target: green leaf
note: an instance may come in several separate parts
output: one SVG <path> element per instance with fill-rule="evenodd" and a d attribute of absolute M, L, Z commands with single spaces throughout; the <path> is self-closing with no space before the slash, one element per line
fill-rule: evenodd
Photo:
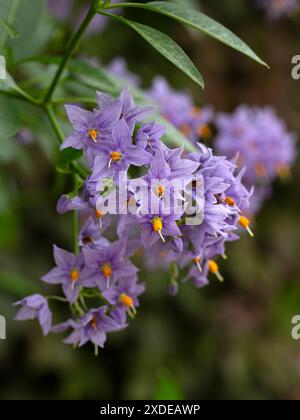
<path fill-rule="evenodd" d="M 6 138 L 11 137 L 17 133 L 21 127 L 21 123 L 19 114 L 17 109 L 12 101 L 8 98 L 0 94 L 0 142 L 2 137 Z"/>
<path fill-rule="evenodd" d="M 16 38 L 20 35 L 19 34 L 13 25 L 9 23 L 5 20 L 1 18 L 0 19 L 0 26 L 8 33 L 11 38 Z"/>
<path fill-rule="evenodd" d="M 58 158 L 57 167 L 59 169 L 63 170 L 72 162 L 81 158 L 83 154 L 81 150 L 77 150 L 70 147 L 69 148 L 63 149 L 60 153 Z"/>
<path fill-rule="evenodd" d="M 190 59 L 178 44 L 171 38 L 167 35 L 151 27 L 132 21 L 126 19 L 122 17 L 115 15 L 109 15 L 121 22 L 130 27 L 134 30 L 141 36 L 150 44 L 160 53 L 182 71 L 186 74 L 194 81 L 204 89 L 204 82 L 202 76 L 197 69 L 193 63 Z"/>
<path fill-rule="evenodd" d="M 236 50 L 244 54 L 255 61 L 267 67 L 269 66 L 258 57 L 256 53 L 243 41 L 232 32 L 224 26 L 206 15 L 198 11 L 188 9 L 183 5 L 176 4 L 164 1 L 156 1 L 143 4 L 141 3 L 126 3 L 122 4 L 122 7 L 128 7 L 141 8 L 162 14 L 178 21 L 206 34 L 207 35 L 214 38 Z"/>

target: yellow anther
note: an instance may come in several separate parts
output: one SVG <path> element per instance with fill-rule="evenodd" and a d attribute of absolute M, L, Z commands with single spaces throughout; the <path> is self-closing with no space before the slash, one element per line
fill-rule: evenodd
<path fill-rule="evenodd" d="M 76 268 L 75 268 L 71 270 L 70 274 L 70 278 L 72 283 L 71 286 L 71 290 L 75 289 L 74 288 L 75 283 L 79 280 L 79 270 Z"/>
<path fill-rule="evenodd" d="M 122 293 L 119 298 L 120 303 L 121 303 L 127 307 L 128 308 L 130 308 L 134 306 L 133 300 L 130 296 L 125 293 Z"/>
<path fill-rule="evenodd" d="M 103 265 L 101 269 L 104 276 L 107 282 L 106 283 L 106 287 L 109 288 L 110 286 L 110 281 L 112 274 L 113 271 L 111 265 L 108 263 L 107 263 Z"/>
<path fill-rule="evenodd" d="M 95 142 L 95 143 L 99 142 L 97 141 L 98 137 L 98 131 L 95 129 L 90 129 L 89 131 L 88 129 L 88 134 L 91 140 Z"/>
<path fill-rule="evenodd" d="M 209 271 L 215 275 L 221 283 L 222 281 L 223 283 L 224 279 L 220 273 L 219 271 L 219 267 L 217 263 L 213 260 L 209 260 L 208 263 L 208 265 Z"/>
<path fill-rule="evenodd" d="M 202 268 L 200 263 L 201 259 L 201 258 L 200 256 L 196 256 L 198 257 L 193 258 L 193 262 L 197 265 L 199 271 L 202 272 Z"/>
<path fill-rule="evenodd" d="M 251 229 L 250 228 L 250 223 L 251 223 L 249 219 L 248 218 L 244 216 L 240 216 L 239 218 L 239 222 L 240 226 L 247 230 L 247 231 L 252 238 L 254 235 Z"/>
<path fill-rule="evenodd" d="M 91 320 L 90 322 L 90 326 L 91 325 L 93 329 L 96 329 L 97 325 L 97 319 L 95 315 L 94 315 Z"/>
<path fill-rule="evenodd" d="M 160 199 L 161 198 L 162 198 L 165 192 L 165 187 L 160 185 L 158 187 L 157 185 L 156 191 Z"/>
<path fill-rule="evenodd" d="M 235 206 L 235 204 L 236 204 L 234 199 L 228 196 L 224 198 L 224 200 L 226 204 L 227 204 L 231 207 Z"/>
<path fill-rule="evenodd" d="M 165 242 L 165 240 L 162 234 L 163 224 L 162 219 L 160 217 L 156 217 L 152 219 L 152 224 L 153 230 L 159 234 L 163 242 Z"/>

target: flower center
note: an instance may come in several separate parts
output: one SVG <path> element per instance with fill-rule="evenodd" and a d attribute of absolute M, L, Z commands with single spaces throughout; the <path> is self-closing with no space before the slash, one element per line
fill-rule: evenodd
<path fill-rule="evenodd" d="M 130 296 L 125 293 L 122 293 L 119 297 L 119 299 L 120 303 L 121 303 L 128 308 L 130 308 L 134 306 L 133 300 Z"/>
<path fill-rule="evenodd" d="M 162 198 L 165 192 L 165 187 L 160 185 L 158 187 L 157 185 L 156 191 L 160 199 L 161 198 Z"/>
<path fill-rule="evenodd" d="M 118 151 L 113 151 L 111 154 L 111 160 L 114 162 L 119 161 L 121 158 L 121 153 Z"/>
<path fill-rule="evenodd" d="M 161 218 L 159 217 L 154 217 L 152 220 L 152 226 L 154 231 L 158 233 L 163 242 L 165 243 L 165 240 L 162 234 L 163 224 L 163 222 Z"/>
<path fill-rule="evenodd" d="M 88 134 L 91 140 L 96 143 L 99 141 L 97 141 L 98 137 L 98 131 L 95 129 L 90 129 L 89 131 L 88 129 Z"/>
<path fill-rule="evenodd" d="M 72 282 L 75 282 L 79 280 L 79 270 L 76 268 L 75 268 L 71 270 L 70 274 L 70 278 Z"/>
<path fill-rule="evenodd" d="M 198 255 L 197 257 L 193 258 L 194 265 L 195 263 L 198 268 L 199 272 L 202 272 L 202 268 L 200 263 L 201 259 L 200 255 L 199 257 Z"/>
<path fill-rule="evenodd" d="M 108 263 L 107 263 L 102 266 L 102 272 L 105 278 L 108 279 L 112 276 L 112 268 L 110 264 Z"/>
<path fill-rule="evenodd" d="M 156 232 L 158 232 L 162 231 L 163 226 L 162 219 L 159 217 L 155 217 L 152 221 L 153 230 Z"/>
<path fill-rule="evenodd" d="M 90 326 L 91 325 L 93 329 L 96 329 L 97 325 L 97 319 L 95 315 L 94 315 L 91 320 L 90 322 Z"/>
<path fill-rule="evenodd" d="M 86 236 L 82 238 L 82 241 L 84 245 L 85 245 L 89 244 L 93 242 L 93 240 L 91 236 Z"/>
<path fill-rule="evenodd" d="M 184 124 L 180 127 L 180 131 L 186 136 L 189 136 L 191 133 L 191 128 L 188 124 Z"/>

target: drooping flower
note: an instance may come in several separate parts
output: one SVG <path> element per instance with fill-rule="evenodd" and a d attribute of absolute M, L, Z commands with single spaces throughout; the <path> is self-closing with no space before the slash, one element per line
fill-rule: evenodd
<path fill-rule="evenodd" d="M 42 277 L 43 281 L 50 284 L 61 284 L 65 295 L 70 303 L 74 303 L 78 296 L 81 287 L 93 287 L 92 282 L 87 277 L 83 277 L 84 262 L 82 252 L 75 256 L 74 254 L 54 246 L 53 251 L 54 258 L 56 265 L 51 271 Z"/>
<path fill-rule="evenodd" d="M 43 332 L 44 336 L 48 335 L 50 331 L 52 322 L 52 314 L 49 308 L 47 300 L 43 296 L 39 294 L 34 294 L 23 299 L 13 304 L 18 306 L 21 305 L 21 307 L 15 317 L 15 319 L 20 321 L 33 319 L 36 318 L 38 319 Z"/>
<path fill-rule="evenodd" d="M 110 332 L 117 331 L 125 327 L 126 325 L 120 324 L 110 316 L 107 313 L 107 306 L 102 306 L 99 308 L 90 310 L 82 317 L 77 321 L 72 320 L 57 325 L 52 328 L 52 331 L 56 333 L 60 333 L 70 328 L 74 329 L 69 336 L 63 342 L 67 344 L 77 345 L 81 347 L 90 341 L 95 347 L 95 351 L 96 355 L 99 347 L 103 348 L 106 340 L 106 334 Z"/>
<path fill-rule="evenodd" d="M 149 152 L 153 153 L 161 148 L 162 142 L 161 144 L 161 139 L 165 132 L 165 128 L 161 125 L 154 122 L 149 122 L 151 123 L 147 123 L 138 129 L 135 140 L 136 144 Z"/>
<path fill-rule="evenodd" d="M 136 275 L 129 277 L 120 279 L 116 285 L 110 288 L 105 290 L 103 293 L 104 298 L 113 306 L 112 317 L 117 320 L 120 324 L 124 324 L 126 321 L 126 314 L 129 314 L 130 316 L 134 316 L 136 312 L 136 309 L 139 305 L 138 296 L 142 294 L 145 289 L 144 285 L 138 283 Z"/>

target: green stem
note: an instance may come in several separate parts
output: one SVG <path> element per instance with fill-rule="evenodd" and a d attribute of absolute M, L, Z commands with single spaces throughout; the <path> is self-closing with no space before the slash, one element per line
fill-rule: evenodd
<path fill-rule="evenodd" d="M 77 255 L 79 250 L 78 243 L 79 225 L 79 223 L 78 214 L 76 210 L 73 210 L 73 251 L 75 255 Z M 77 175 L 73 173 L 74 187 L 75 192 L 77 189 L 78 184 L 77 183 Z"/>
<path fill-rule="evenodd" d="M 69 301 L 65 298 L 57 296 L 49 296 L 48 295 L 47 300 L 54 300 L 66 303 Z"/>
<path fill-rule="evenodd" d="M 14 21 L 19 7 L 20 5 L 21 0 L 13 0 L 11 6 L 10 12 L 8 17 L 7 19 L 7 23 L 12 24 L 13 24 Z M 8 34 L 7 34 L 6 30 L 5 32 L 4 30 L 0 40 L 0 50 L 2 50 L 6 43 Z"/>
<path fill-rule="evenodd" d="M 59 98 L 61 97 L 56 97 L 52 99 L 52 103 L 58 104 L 75 103 L 81 103 L 90 104 L 92 105 L 97 103 L 96 99 L 88 97 L 65 97 Z"/>
<path fill-rule="evenodd" d="M 43 103 L 44 105 L 48 104 L 51 100 L 55 90 L 63 72 L 69 61 L 83 35 L 96 13 L 94 5 L 92 5 L 87 13 L 85 18 L 77 31 L 72 37 L 61 62 L 53 79 L 51 84 L 48 89 L 44 98 Z"/>
<path fill-rule="evenodd" d="M 58 122 L 56 117 L 52 106 L 50 105 L 44 107 L 46 113 L 48 117 L 52 127 L 56 135 L 59 144 L 63 143 L 65 137 L 63 132 Z M 83 180 L 85 179 L 87 175 L 86 171 L 82 168 L 75 162 L 71 162 L 70 164 L 70 168 L 80 176 Z"/>

